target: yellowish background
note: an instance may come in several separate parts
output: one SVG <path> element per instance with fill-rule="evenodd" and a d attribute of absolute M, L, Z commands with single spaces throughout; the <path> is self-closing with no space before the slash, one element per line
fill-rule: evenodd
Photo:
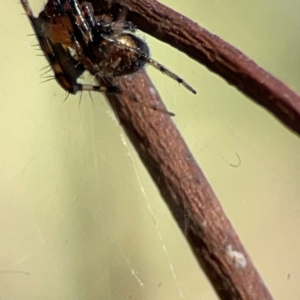
<path fill-rule="evenodd" d="M 93 103 L 86 94 L 79 105 L 79 96 L 70 96 L 64 103 L 65 93 L 54 81 L 41 84 L 43 71 L 46 61 L 32 45 L 36 44 L 30 25 L 18 1 L 2 1 L 0 11 L 0 32 L 1 40 L 0 63 L 0 246 L 0 299 L 10 300 L 57 299 L 67 300 L 82 299 L 104 299 L 108 300 L 131 299 L 171 299 L 212 300 L 217 298 L 196 262 L 171 216 L 101 94 L 93 94 Z M 170 47 L 147 37 L 153 57 L 186 79 L 199 92 L 195 97 L 170 79 L 149 67 L 148 70 L 171 111 L 177 113 L 174 119 L 208 178 L 275 299 L 299 299 L 300 291 L 300 139 L 271 116 L 217 76 Z M 299 1 L 264 0 L 240 1 L 235 0 L 211 1 L 164 0 L 164 3 L 190 17 L 198 23 L 234 45 L 300 93 L 300 57 L 299 52 L 300 6 Z M 237 153 L 242 163 L 236 168 L 230 165 L 238 163 Z"/>

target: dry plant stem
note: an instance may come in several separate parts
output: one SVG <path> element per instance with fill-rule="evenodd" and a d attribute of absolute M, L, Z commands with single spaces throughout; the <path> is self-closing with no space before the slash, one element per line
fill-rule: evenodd
<path fill-rule="evenodd" d="M 159 95 L 146 74 L 141 72 L 137 74 L 116 79 L 115 83 L 124 91 L 121 95 L 108 95 L 110 103 L 143 162 L 156 184 L 192 248 L 196 257 L 221 299 L 268 300 L 272 298 L 226 216 L 220 204 L 201 170 L 197 164 L 180 134 L 169 115 L 156 111 L 151 107 L 164 108 Z M 142 104 L 138 99 L 146 101 L 150 106 Z"/>
<path fill-rule="evenodd" d="M 109 0 L 109 2 L 113 2 L 121 4 L 129 9 L 128 19 L 134 22 L 138 28 L 175 47 L 222 77 L 252 99 L 257 103 L 263 106 L 277 117 L 291 129 L 300 135 L 300 97 L 288 87 L 269 73 L 262 69 L 246 56 L 235 48 L 218 37 L 204 29 L 194 22 L 154 0 Z"/>

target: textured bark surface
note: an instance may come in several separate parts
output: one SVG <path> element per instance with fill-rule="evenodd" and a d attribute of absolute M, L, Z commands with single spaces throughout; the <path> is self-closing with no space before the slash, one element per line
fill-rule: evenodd
<path fill-rule="evenodd" d="M 240 241 L 204 175 L 191 154 L 184 141 L 169 115 L 151 108 L 165 109 L 158 93 L 145 72 L 116 79 L 116 84 L 120 86 L 123 91 L 122 95 L 108 95 L 110 103 L 143 162 L 158 187 L 170 210 L 188 241 L 196 257 L 221 299 L 233 300 L 238 299 L 248 300 L 261 299 L 268 300 L 272 298 Z M 147 102 L 146 105 L 136 99 L 141 99 Z"/>

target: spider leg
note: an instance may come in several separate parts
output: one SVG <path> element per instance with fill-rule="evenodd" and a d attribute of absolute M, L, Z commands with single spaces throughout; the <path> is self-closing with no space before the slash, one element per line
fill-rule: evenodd
<path fill-rule="evenodd" d="M 91 91 L 107 93 L 120 93 L 120 89 L 116 87 L 110 86 L 112 87 L 99 86 L 87 84 L 82 84 L 77 82 L 78 77 L 83 73 L 85 69 L 83 65 L 79 62 L 75 61 L 68 51 L 65 50 L 61 44 L 57 44 L 52 46 L 53 54 L 52 59 L 54 55 L 54 57 L 57 61 L 57 65 L 54 61 L 52 64 L 52 67 L 54 71 L 56 80 L 59 82 L 62 87 L 70 93 L 75 94 L 79 91 Z"/>
<path fill-rule="evenodd" d="M 94 11 L 92 4 L 88 2 L 84 2 L 80 4 L 81 8 L 81 12 L 83 17 L 85 21 L 89 26 L 91 28 L 93 28 L 95 26 L 95 22 Z"/>
<path fill-rule="evenodd" d="M 67 4 L 65 5 L 66 13 L 73 24 L 75 24 L 74 28 L 75 32 L 76 38 L 79 39 L 79 43 L 82 44 L 81 41 L 82 42 L 86 45 L 93 41 L 92 31 L 91 30 L 91 26 L 94 22 L 93 15 L 93 9 L 92 5 L 83 2 L 82 7 L 77 0 L 64 0 L 62 1 Z"/>
<path fill-rule="evenodd" d="M 96 74 L 99 70 L 98 65 L 93 63 L 90 57 L 90 53 L 86 51 L 88 51 L 89 45 L 91 45 L 93 41 L 93 37 L 91 25 L 93 27 L 95 22 L 93 13 L 94 13 L 93 7 L 90 3 L 84 2 L 80 5 L 77 0 L 59 0 L 62 1 L 64 6 L 66 15 L 71 23 L 71 29 L 69 33 L 72 41 L 72 46 L 74 47 L 76 54 L 81 62 L 91 74 Z"/>
<path fill-rule="evenodd" d="M 81 89 L 80 85 L 76 81 L 78 77 L 82 74 L 83 70 L 81 66 L 75 67 L 74 60 L 68 52 L 63 48 L 61 44 L 52 45 L 48 38 L 46 38 L 42 32 L 42 23 L 40 19 L 34 17 L 31 9 L 29 4 L 27 0 L 20 0 L 31 22 L 33 28 L 36 33 L 38 39 L 42 49 L 44 50 L 45 55 L 51 66 L 54 72 L 55 77 L 58 82 L 64 89 L 70 93 L 74 94 Z"/>
<path fill-rule="evenodd" d="M 45 55 L 51 66 L 54 72 L 55 78 L 60 85 L 61 85 L 63 89 L 70 93 L 75 94 L 79 91 L 92 91 L 114 93 L 118 93 L 120 89 L 114 88 L 116 87 L 108 88 L 101 86 L 95 86 L 91 85 L 81 84 L 77 82 L 78 77 L 83 73 L 85 69 L 84 66 L 73 58 L 68 50 L 65 49 L 61 43 L 52 44 L 50 40 L 43 31 L 44 25 L 45 20 L 39 18 L 35 18 L 29 4 L 27 0 L 21 0 L 21 4 L 22 4 L 36 34 L 42 49 L 44 50 Z"/>
<path fill-rule="evenodd" d="M 154 60 L 150 57 L 146 55 L 143 53 L 138 53 L 139 56 L 147 63 L 160 71 L 176 81 L 180 84 L 184 85 L 183 86 L 194 94 L 196 94 L 197 93 L 195 89 L 190 86 L 189 84 L 176 74 L 168 69 L 158 62 Z"/>
<path fill-rule="evenodd" d="M 153 59 L 146 53 L 145 53 L 140 49 L 136 49 L 128 46 L 122 43 L 118 40 L 113 37 L 108 36 L 104 35 L 101 35 L 103 39 L 104 39 L 111 43 L 118 45 L 119 47 L 124 49 L 128 51 L 134 52 L 137 56 L 140 59 L 157 69 L 168 76 L 176 81 L 180 84 L 181 84 L 190 91 L 195 94 L 197 93 L 195 89 L 192 88 L 189 84 L 176 74 L 168 69 L 158 62 Z"/>
<path fill-rule="evenodd" d="M 70 19 L 76 26 L 79 30 L 86 44 L 87 44 L 93 41 L 93 37 L 92 30 L 95 27 L 96 21 L 94 14 L 94 10 L 92 4 L 88 2 L 84 2 L 80 4 L 77 0 L 63 0 L 69 3 L 66 7 L 66 11 Z M 134 32 L 138 29 L 133 23 L 125 20 L 125 17 L 127 12 L 124 8 L 121 12 L 122 19 L 120 19 L 115 22 L 110 23 L 104 20 L 103 21 L 102 27 L 107 29 L 107 31 L 113 31 L 114 34 L 120 34 L 124 31 Z"/>
<path fill-rule="evenodd" d="M 101 75 L 96 75 L 96 78 L 99 83 L 99 84 L 104 83 L 107 88 L 108 89 L 115 92 L 111 92 L 109 93 L 113 93 L 120 94 L 124 92 L 117 86 L 113 84 L 113 82 L 112 78 L 108 77 L 100 76 Z"/>
<path fill-rule="evenodd" d="M 89 91 L 101 92 L 111 94 L 119 94 L 123 92 L 118 87 L 114 86 L 104 87 L 106 86 L 98 86 L 83 84 L 79 84 L 81 89 L 81 91 Z"/>
<path fill-rule="evenodd" d="M 85 71 L 84 66 L 73 59 L 69 52 L 65 50 L 61 44 L 51 45 L 47 39 L 43 38 L 41 40 L 42 46 L 45 50 L 45 53 L 51 65 L 55 75 L 55 77 L 58 82 L 64 89 L 70 93 L 75 94 L 79 91 L 92 91 L 108 93 L 117 93 L 120 91 L 113 87 L 109 88 L 102 86 L 98 86 L 86 84 L 82 84 L 77 82 L 78 77 Z"/>
<path fill-rule="evenodd" d="M 27 0 L 21 0 L 21 3 L 27 15 L 32 22 L 32 19 L 35 19 L 33 15 L 33 13 Z"/>

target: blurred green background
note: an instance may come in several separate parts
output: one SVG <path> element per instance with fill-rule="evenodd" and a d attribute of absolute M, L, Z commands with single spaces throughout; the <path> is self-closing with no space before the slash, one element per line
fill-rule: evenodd
<path fill-rule="evenodd" d="M 3 1 L 0 12 L 1 61 L 0 82 L 1 103 L 0 123 L 0 299 L 10 300 L 55 299 L 71 300 L 78 299 L 170 299 L 213 300 L 217 298 L 198 265 L 176 224 L 102 95 L 93 93 L 93 103 L 85 93 L 79 105 L 80 96 L 70 96 L 64 103 L 65 93 L 54 80 L 41 85 L 43 69 L 47 62 L 33 46 L 36 41 L 29 23 L 17 1 Z M 300 259 L 300 139 L 270 115 L 220 78 L 176 50 L 147 36 L 153 57 L 188 81 L 199 93 L 195 96 L 156 70 L 147 69 L 170 110 L 176 114 L 175 121 L 213 187 L 223 206 L 275 299 L 300 299 Z M 241 1 L 168 0 L 164 3 L 192 19 L 199 24 L 234 45 L 266 69 L 300 93 L 300 56 L 299 51 L 300 1 L 263 0 Z M 237 167 L 231 166 L 238 164 L 238 155 L 242 163 Z"/>

